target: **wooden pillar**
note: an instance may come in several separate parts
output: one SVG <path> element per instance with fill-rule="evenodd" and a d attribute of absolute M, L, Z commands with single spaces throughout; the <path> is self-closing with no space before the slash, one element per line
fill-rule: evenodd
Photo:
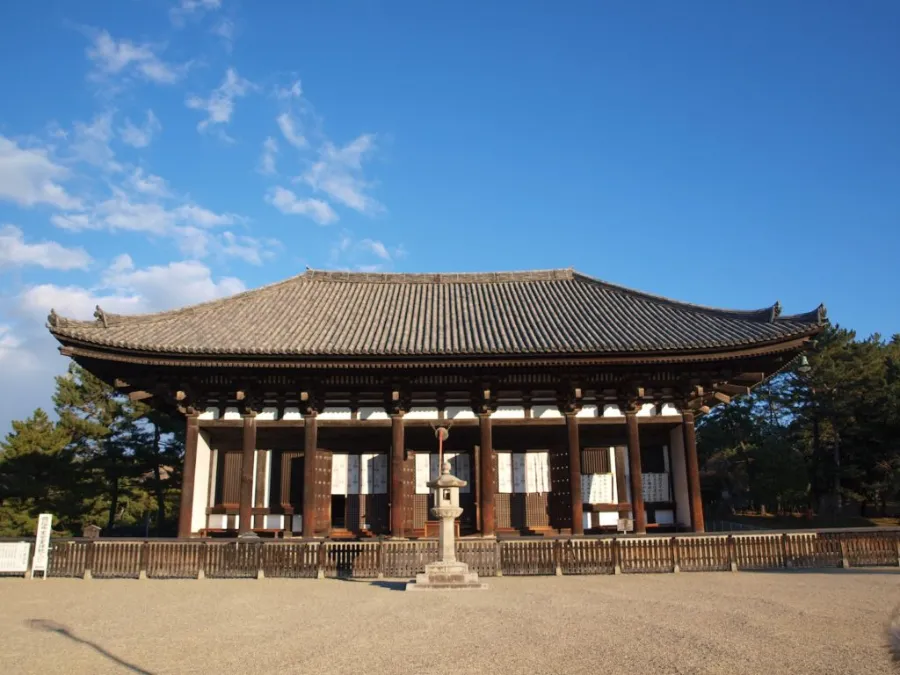
<path fill-rule="evenodd" d="M 255 477 L 254 470 L 254 457 L 256 453 L 256 417 L 255 412 L 243 415 L 242 454 L 239 514 L 239 535 L 253 532 L 252 510 L 253 506 L 253 489 Z"/>
<path fill-rule="evenodd" d="M 481 522 L 481 530 L 482 536 L 494 536 L 495 532 L 494 501 L 494 479 L 492 431 L 492 421 L 489 413 L 479 413 L 480 435 L 480 483 L 479 487 Z"/>
<path fill-rule="evenodd" d="M 317 432 L 317 418 L 315 412 L 305 415 L 304 424 L 305 437 L 304 448 L 304 458 L 302 531 L 303 537 L 314 537 L 316 529 L 316 509 L 317 501 L 316 496 Z"/>
<path fill-rule="evenodd" d="M 568 443 L 568 454 L 570 477 L 570 487 L 572 522 L 572 535 L 584 535 L 583 518 L 583 502 L 581 484 L 581 460 L 578 421 L 575 413 L 566 413 L 566 420 Z"/>
<path fill-rule="evenodd" d="M 395 414 L 391 416 L 392 422 L 392 451 L 390 467 L 391 477 L 391 505 L 390 509 L 391 527 L 391 536 L 400 538 L 404 536 L 404 530 L 406 499 L 403 480 L 403 469 L 405 450 L 405 432 L 402 414 Z"/>
<path fill-rule="evenodd" d="M 644 503 L 642 485 L 642 473 L 639 432 L 636 412 L 628 411 L 626 415 L 629 461 L 631 492 L 632 511 L 634 519 L 634 531 L 639 534 L 646 534 L 646 513 Z"/>
<path fill-rule="evenodd" d="M 705 530 L 702 500 L 699 473 L 699 465 L 697 453 L 694 412 L 690 411 L 683 411 L 683 426 L 684 448 L 688 481 L 688 488 L 690 500 L 691 525 L 694 532 L 704 532 Z"/>
<path fill-rule="evenodd" d="M 193 414 L 186 417 L 186 433 L 184 463 L 180 501 L 178 537 L 183 538 L 190 537 L 192 532 L 192 520 L 195 473 L 199 435 L 199 415 Z"/>
<path fill-rule="evenodd" d="M 255 490 L 254 506 L 257 510 L 261 510 L 268 506 L 265 499 L 267 467 L 267 462 L 269 451 L 258 449 L 256 455 Z M 265 528 L 266 516 L 261 513 L 254 516 L 254 527 L 260 529 Z"/>

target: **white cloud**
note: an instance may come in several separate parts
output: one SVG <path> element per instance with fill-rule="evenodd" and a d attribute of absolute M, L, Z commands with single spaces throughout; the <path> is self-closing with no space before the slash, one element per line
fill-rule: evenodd
<path fill-rule="evenodd" d="M 95 116 L 91 123 L 75 122 L 72 141 L 69 149 L 75 159 L 92 165 L 104 170 L 116 172 L 121 170 L 121 165 L 115 161 L 115 155 L 109 144 L 113 137 L 112 122 L 112 112 L 107 112 Z"/>
<path fill-rule="evenodd" d="M 316 191 L 323 192 L 339 202 L 355 210 L 365 214 L 373 214 L 383 211 L 383 206 L 364 192 L 372 185 L 365 181 L 361 175 L 363 158 L 371 154 L 375 147 L 375 136 L 370 134 L 363 134 L 350 143 L 339 148 L 327 141 L 319 151 L 320 158 L 301 176 L 297 179 L 306 183 Z"/>
<path fill-rule="evenodd" d="M 223 41 L 227 50 L 231 51 L 233 45 L 235 33 L 235 25 L 233 21 L 223 18 L 211 29 L 211 33 L 220 37 Z"/>
<path fill-rule="evenodd" d="M 143 194 L 163 198 L 171 196 L 167 181 L 159 176 L 152 174 L 145 174 L 142 168 L 135 168 L 129 179 L 129 183 L 134 189 Z"/>
<path fill-rule="evenodd" d="M 94 207 L 91 214 L 59 214 L 52 217 L 51 222 L 58 227 L 72 231 L 91 229 L 106 229 L 112 231 L 124 231 L 141 232 L 158 236 L 167 236 L 179 239 L 192 238 L 197 241 L 195 229 L 235 224 L 242 219 L 239 215 L 228 213 L 218 213 L 192 203 L 184 204 L 171 208 L 157 202 L 137 199 L 120 189 L 114 188 L 112 197 L 101 202 Z M 160 187 L 157 182 L 143 177 L 142 172 L 136 180 L 145 190 Z M 150 179 L 163 180 L 152 175 Z"/>
<path fill-rule="evenodd" d="M 188 97 L 186 103 L 188 108 L 205 111 L 208 117 L 197 124 L 197 129 L 202 132 L 207 130 L 210 125 L 227 124 L 232 117 L 235 99 L 246 95 L 254 86 L 251 82 L 239 76 L 235 69 L 229 68 L 226 72 L 225 78 L 220 86 L 212 91 L 209 97 L 205 99 L 195 95 Z"/>
<path fill-rule="evenodd" d="M 323 226 L 338 220 L 338 216 L 327 202 L 312 198 L 302 199 L 298 198 L 295 193 L 279 186 L 277 186 L 269 190 L 266 196 L 266 201 L 285 214 L 294 215 L 305 215 Z"/>
<path fill-rule="evenodd" d="M 275 93 L 276 98 L 283 100 L 295 99 L 302 97 L 302 89 L 301 80 L 297 79 L 292 83 L 290 87 L 280 87 L 276 88 Z"/>
<path fill-rule="evenodd" d="M 80 269 L 87 269 L 92 259 L 83 248 L 67 248 L 56 242 L 48 241 L 31 244 L 25 242 L 22 230 L 12 225 L 6 225 L 0 229 L 0 270 L 4 267 L 20 267 L 28 265 L 35 265 L 47 269 L 65 270 Z"/>
<path fill-rule="evenodd" d="M 369 238 L 356 240 L 349 231 L 342 231 L 335 243 L 330 247 L 329 266 L 336 269 L 355 270 L 366 272 L 376 272 L 391 268 L 396 260 L 404 256 L 406 252 L 403 246 L 389 247 L 380 241 Z"/>
<path fill-rule="evenodd" d="M 383 243 L 379 241 L 366 238 L 360 241 L 360 245 L 363 249 L 367 250 L 382 259 L 389 261 L 391 260 L 391 255 Z"/>
<path fill-rule="evenodd" d="M 181 0 L 175 7 L 171 8 L 169 13 L 171 22 L 177 26 L 183 26 L 185 18 L 191 15 L 200 15 L 208 11 L 213 11 L 218 10 L 221 6 L 221 0 Z"/>
<path fill-rule="evenodd" d="M 306 139 L 297 129 L 293 118 L 287 113 L 283 113 L 277 117 L 277 123 L 285 139 L 292 145 L 301 150 L 309 145 Z"/>
<path fill-rule="evenodd" d="M 276 156 L 278 152 L 278 145 L 274 138 L 268 136 L 263 144 L 263 152 L 260 159 L 258 170 L 260 173 L 269 175 L 276 173 Z"/>
<path fill-rule="evenodd" d="M 168 64 L 158 57 L 153 46 L 149 44 L 136 44 L 124 39 L 118 41 L 105 30 L 91 31 L 93 40 L 86 52 L 95 69 L 92 76 L 95 80 L 117 75 L 127 75 L 133 73 L 142 78 L 160 84 L 171 84 L 181 79 L 186 72 L 190 64 L 176 65 Z"/>
<path fill-rule="evenodd" d="M 262 241 L 252 237 L 236 235 L 227 231 L 222 234 L 223 243 L 220 248 L 221 255 L 227 257 L 237 258 L 254 265 L 262 265 L 264 260 L 272 258 L 274 254 L 272 248 L 278 247 L 279 243 L 271 239 Z"/>
<path fill-rule="evenodd" d="M 210 268 L 197 261 L 184 261 L 138 269 L 110 270 L 103 278 L 104 285 L 115 290 L 119 294 L 139 296 L 143 311 L 157 311 L 184 305 L 207 301 L 245 291 L 245 285 L 236 277 L 224 277 L 214 281 Z"/>
<path fill-rule="evenodd" d="M 28 207 L 43 203 L 65 209 L 81 209 L 81 204 L 79 200 L 69 195 L 57 181 L 65 180 L 69 174 L 68 170 L 50 159 L 45 149 L 22 149 L 13 141 L 0 134 L 0 200 L 4 199 Z"/>
<path fill-rule="evenodd" d="M 147 109 L 146 118 L 144 124 L 140 126 L 134 125 L 130 119 L 126 118 L 124 126 L 118 130 L 122 141 L 126 144 L 136 148 L 143 148 L 148 146 L 152 141 L 155 134 L 162 130 L 162 125 L 151 109 Z"/>

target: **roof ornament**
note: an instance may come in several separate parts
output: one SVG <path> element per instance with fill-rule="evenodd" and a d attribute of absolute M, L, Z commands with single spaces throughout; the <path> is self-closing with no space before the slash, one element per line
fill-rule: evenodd
<path fill-rule="evenodd" d="M 55 311 L 55 309 L 51 308 L 50 312 L 47 318 L 48 324 L 52 327 L 58 327 L 59 323 L 59 315 Z"/>
<path fill-rule="evenodd" d="M 104 328 L 108 328 L 108 323 L 106 314 L 98 304 L 95 308 L 94 317 L 98 322 L 102 324 Z"/>
<path fill-rule="evenodd" d="M 777 318 L 781 315 L 782 311 L 782 306 L 780 301 L 776 300 L 776 302 L 773 306 L 772 310 L 773 316 L 773 320 Z"/>

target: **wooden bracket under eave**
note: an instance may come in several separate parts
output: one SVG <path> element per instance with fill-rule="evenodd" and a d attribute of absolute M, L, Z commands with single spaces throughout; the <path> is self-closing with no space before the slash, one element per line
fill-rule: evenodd
<path fill-rule="evenodd" d="M 132 391 L 128 393 L 128 398 L 132 401 L 136 402 L 145 400 L 153 397 L 152 393 L 145 391 L 140 390 L 136 391 Z"/>

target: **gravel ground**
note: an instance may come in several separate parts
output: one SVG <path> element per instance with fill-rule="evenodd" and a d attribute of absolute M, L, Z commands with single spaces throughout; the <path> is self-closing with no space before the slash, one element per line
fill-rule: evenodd
<path fill-rule="evenodd" d="M 56 579 L 42 580 L 0 579 L 0 673 L 355 673 L 678 673 L 778 674 L 787 673 L 900 673 L 888 654 L 886 626 L 900 601 L 900 569 L 819 572 L 720 573 L 488 579 L 490 590 L 478 592 L 404 593 L 399 582 L 320 580 L 89 581 Z"/>

